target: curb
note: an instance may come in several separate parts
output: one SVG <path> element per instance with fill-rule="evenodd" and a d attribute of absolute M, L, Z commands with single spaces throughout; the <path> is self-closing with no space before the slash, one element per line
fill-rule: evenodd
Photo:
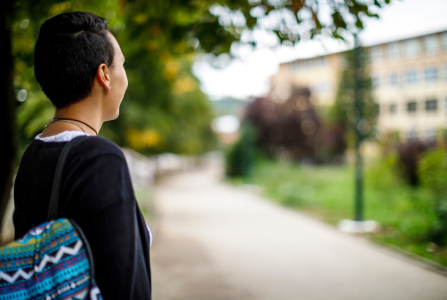
<path fill-rule="evenodd" d="M 396 246 L 387 243 L 377 239 L 373 237 L 369 237 L 368 240 L 380 246 L 385 250 L 391 255 L 404 260 L 415 265 L 434 272 L 447 277 L 447 267 L 444 266 L 436 262 L 409 252 Z"/>

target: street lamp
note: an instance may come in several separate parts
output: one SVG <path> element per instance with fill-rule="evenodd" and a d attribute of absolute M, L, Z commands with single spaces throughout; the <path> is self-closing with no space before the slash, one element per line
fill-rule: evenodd
<path fill-rule="evenodd" d="M 363 213 L 363 158 L 361 154 L 361 144 L 365 137 L 368 125 L 364 118 L 364 104 L 363 100 L 364 80 L 363 76 L 364 60 L 362 56 L 362 48 L 357 34 L 354 35 L 355 43 L 353 54 L 353 66 L 354 70 L 353 74 L 354 78 L 354 114 L 355 120 L 354 124 L 355 138 L 355 206 L 354 220 L 345 219 L 340 221 L 338 226 L 340 230 L 347 232 L 358 233 L 362 233 L 375 231 L 378 227 L 377 222 L 370 220 L 364 220 Z"/>

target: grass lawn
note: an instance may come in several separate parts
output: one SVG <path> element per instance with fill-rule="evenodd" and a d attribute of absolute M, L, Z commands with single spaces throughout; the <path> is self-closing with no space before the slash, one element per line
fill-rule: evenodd
<path fill-rule="evenodd" d="M 354 167 L 348 166 L 305 167 L 284 162 L 263 161 L 258 163 L 253 173 L 249 178 L 239 180 L 235 183 L 254 184 L 261 186 L 265 196 L 284 205 L 292 207 L 312 215 L 330 224 L 335 225 L 342 219 L 352 219 L 354 212 Z M 370 235 L 372 239 L 378 241 L 393 245 L 412 253 L 437 262 L 447 267 L 447 250 L 430 243 L 427 238 L 427 233 L 436 219 L 429 193 L 423 189 L 414 189 L 393 179 L 391 175 L 375 167 L 369 167 L 365 173 L 364 196 L 364 218 L 380 222 L 382 226 L 380 231 Z"/>
<path fill-rule="evenodd" d="M 154 217 L 153 202 L 153 191 L 151 187 L 149 186 L 136 186 L 134 189 L 135 195 L 139 205 L 141 211 L 147 223 L 151 223 Z"/>

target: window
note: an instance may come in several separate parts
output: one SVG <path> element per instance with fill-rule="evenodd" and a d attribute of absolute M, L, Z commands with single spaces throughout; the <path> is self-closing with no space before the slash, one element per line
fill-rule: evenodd
<path fill-rule="evenodd" d="M 296 62 L 291 62 L 289 65 L 290 69 L 293 71 L 300 69 L 299 68 L 298 61 L 294 61 Z"/>
<path fill-rule="evenodd" d="M 447 51 L 447 32 L 444 32 L 442 35 L 442 47 L 444 51 Z"/>
<path fill-rule="evenodd" d="M 315 92 L 321 94 L 321 93 L 325 93 L 331 90 L 331 86 L 327 82 L 323 82 L 323 81 L 315 84 L 314 89 Z"/>
<path fill-rule="evenodd" d="M 417 58 L 418 54 L 418 41 L 415 39 L 411 39 L 406 41 L 406 48 L 405 50 L 406 56 L 408 59 L 412 59 Z"/>
<path fill-rule="evenodd" d="M 425 101 L 425 107 L 426 111 L 437 111 L 437 100 L 433 99 L 432 99 Z"/>
<path fill-rule="evenodd" d="M 425 137 L 427 140 L 431 140 L 436 139 L 437 133 L 436 129 L 426 129 Z"/>
<path fill-rule="evenodd" d="M 388 85 L 389 83 L 390 78 L 389 74 L 385 74 L 387 75 L 383 75 L 381 78 L 381 80 L 380 84 L 383 85 Z"/>
<path fill-rule="evenodd" d="M 376 74 L 371 77 L 372 86 L 374 87 L 378 87 L 380 84 L 380 79 L 379 75 Z"/>
<path fill-rule="evenodd" d="M 388 59 L 391 61 L 398 61 L 399 59 L 399 44 L 396 42 L 392 43 L 391 42 L 388 46 Z"/>
<path fill-rule="evenodd" d="M 417 139 L 418 137 L 418 133 L 416 129 L 411 129 L 413 130 L 408 131 L 407 136 L 408 139 Z"/>
<path fill-rule="evenodd" d="M 394 72 L 392 74 L 391 72 L 389 79 L 389 83 L 393 86 L 398 86 L 399 82 L 398 81 L 398 74 Z"/>
<path fill-rule="evenodd" d="M 316 58 L 316 65 L 319 66 L 324 66 L 326 64 L 326 60 L 325 57 L 321 56 L 321 57 Z"/>
<path fill-rule="evenodd" d="M 407 111 L 410 112 L 416 112 L 417 110 L 417 103 L 413 101 L 409 102 L 407 104 Z"/>
<path fill-rule="evenodd" d="M 393 103 L 389 105 L 389 110 L 390 114 L 395 114 L 397 111 L 397 104 Z"/>
<path fill-rule="evenodd" d="M 383 54 L 379 46 L 375 46 L 371 48 L 371 58 L 373 63 L 377 63 L 382 61 L 383 57 Z"/>
<path fill-rule="evenodd" d="M 416 70 L 408 70 L 406 73 L 406 83 L 409 84 L 413 84 L 417 82 L 418 80 L 418 75 Z"/>
<path fill-rule="evenodd" d="M 431 82 L 436 81 L 438 77 L 437 72 L 437 71 L 436 67 L 430 66 L 432 67 L 426 67 L 425 70 L 425 81 L 427 82 Z"/>
<path fill-rule="evenodd" d="M 436 35 L 429 35 L 431 36 L 426 36 L 423 38 L 424 44 L 424 51 L 426 55 L 434 55 L 438 52 L 438 48 L 437 39 Z"/>

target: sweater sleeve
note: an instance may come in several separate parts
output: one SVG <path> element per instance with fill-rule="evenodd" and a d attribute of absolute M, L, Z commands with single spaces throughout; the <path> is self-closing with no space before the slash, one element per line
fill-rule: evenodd
<path fill-rule="evenodd" d="M 71 187 L 67 191 L 67 197 L 71 199 L 66 203 L 75 202 L 78 218 L 74 219 L 83 230 L 92 250 L 95 267 L 95 278 L 104 298 L 108 300 L 117 299 L 150 299 L 151 295 L 149 261 L 149 252 L 140 236 L 148 234 L 142 231 L 141 224 L 141 215 L 135 199 L 127 165 L 123 157 L 116 154 L 99 155 L 84 163 L 84 167 L 67 178 L 72 181 L 66 184 Z"/>

